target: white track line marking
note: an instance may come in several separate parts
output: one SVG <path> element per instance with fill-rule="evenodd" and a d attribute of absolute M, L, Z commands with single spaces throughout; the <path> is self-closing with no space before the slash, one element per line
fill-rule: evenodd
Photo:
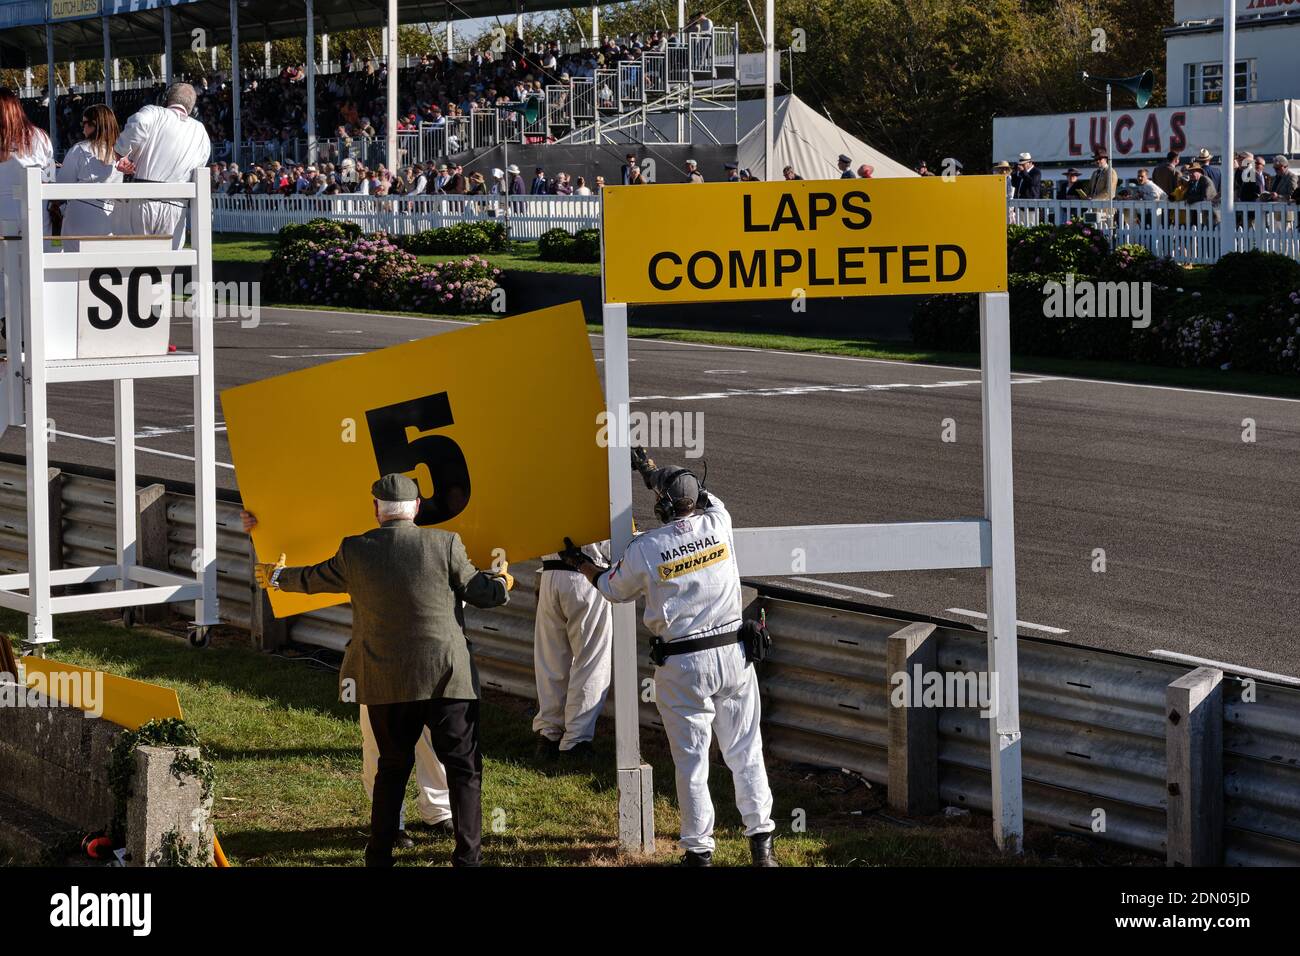
<path fill-rule="evenodd" d="M 892 598 L 894 595 L 869 589 L 806 577 L 792 577 L 791 580 L 865 595 L 880 598 Z"/>
<path fill-rule="evenodd" d="M 273 354 L 269 356 L 271 358 L 289 360 L 289 359 L 312 358 L 323 358 L 350 357 L 364 354 L 360 352 L 343 352 L 341 353 L 306 353 L 294 355 Z"/>
<path fill-rule="evenodd" d="M 742 397 L 781 397 L 820 393 L 858 393 L 904 389 L 929 389 L 961 387 L 981 384 L 979 379 L 973 380 L 949 381 L 933 383 L 910 383 L 807 385 L 746 389 L 732 388 L 727 390 L 684 395 L 661 395 L 633 396 L 631 402 L 654 401 L 692 401 Z M 1037 384 L 1046 379 L 1012 379 L 1012 385 Z"/>
<path fill-rule="evenodd" d="M 1068 630 L 1017 620 L 1017 625 L 1026 629 L 1037 630 L 1047 633 L 1060 635 L 1069 633 Z M 982 620 L 987 620 L 987 614 L 959 608 L 947 608 L 945 613 L 967 616 Z"/>
<path fill-rule="evenodd" d="M 1181 663 L 1195 664 L 1214 667 L 1238 675 L 1257 678 L 1287 684 L 1291 686 L 1300 686 L 1300 678 L 1236 665 L 1228 663 L 1160 649 L 1154 649 L 1149 652 L 1151 656 Z"/>

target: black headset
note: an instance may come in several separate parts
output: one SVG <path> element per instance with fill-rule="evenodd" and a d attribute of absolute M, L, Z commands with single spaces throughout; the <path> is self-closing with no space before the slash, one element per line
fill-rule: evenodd
<path fill-rule="evenodd" d="M 682 474 L 689 474 L 696 478 L 700 489 L 695 504 L 696 508 L 707 507 L 710 500 L 705 487 L 708 469 L 707 461 L 704 461 L 704 478 L 685 468 L 666 469 L 660 483 L 660 490 L 656 492 L 656 500 L 654 506 L 654 514 L 664 525 L 677 519 L 674 501 L 666 488 Z"/>

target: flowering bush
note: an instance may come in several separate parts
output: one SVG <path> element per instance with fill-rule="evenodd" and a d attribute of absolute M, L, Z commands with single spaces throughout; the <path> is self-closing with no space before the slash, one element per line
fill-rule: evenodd
<path fill-rule="evenodd" d="M 385 308 L 446 313 L 482 311 L 497 286 L 502 272 L 478 256 L 433 267 L 423 267 L 415 256 L 397 247 L 384 234 L 374 234 L 343 242 L 320 242 L 308 239 L 296 239 L 285 243 L 264 269 L 264 279 L 275 300 L 344 307 Z"/>
<path fill-rule="evenodd" d="M 1279 321 L 1280 328 L 1279 333 L 1268 345 L 1269 350 L 1279 370 L 1292 374 L 1300 373 L 1300 292 L 1293 291 L 1280 303 L 1273 307 L 1274 314 Z"/>
<path fill-rule="evenodd" d="M 445 312 L 472 312 L 485 311 L 499 282 L 503 271 L 493 267 L 486 259 L 472 256 L 459 261 L 450 261 L 420 270 L 419 274 L 410 277 L 402 295 L 402 309 L 414 311 Z"/>
<path fill-rule="evenodd" d="M 1094 275 L 1101 271 L 1110 250 L 1107 238 L 1095 225 L 1077 222 L 1069 222 L 1062 225 L 1046 224 L 1026 229 L 1016 228 L 1008 232 L 1008 270 L 1014 273 L 1034 273 L 1050 275 L 1072 272 L 1078 275 Z"/>
<path fill-rule="evenodd" d="M 363 232 L 359 224 L 319 217 L 306 222 L 289 224 L 280 229 L 278 235 L 281 247 L 292 240 L 313 240 L 319 242 L 345 242 L 359 238 Z"/>
<path fill-rule="evenodd" d="M 1237 317 L 1233 312 L 1215 309 L 1186 316 L 1172 326 L 1171 335 L 1166 344 L 1169 354 L 1175 358 L 1178 365 L 1185 367 L 1226 368 L 1232 367 L 1229 356 L 1237 326 Z"/>

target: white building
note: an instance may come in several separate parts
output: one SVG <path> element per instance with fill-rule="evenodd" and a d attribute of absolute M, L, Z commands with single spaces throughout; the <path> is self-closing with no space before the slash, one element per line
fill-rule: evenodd
<path fill-rule="evenodd" d="M 1110 151 L 1117 169 L 1126 174 L 1156 164 L 1170 149 L 1193 154 L 1205 147 L 1218 157 L 1223 148 L 1222 87 L 1223 3 L 1218 0 L 1175 0 L 1174 24 L 1165 30 L 1167 102 L 1163 108 L 1135 109 L 1127 91 L 1116 89 L 1112 97 L 1115 129 Z M 1237 0 L 1235 148 L 1265 155 L 1300 155 L 1300 0 Z M 1017 154 L 1028 150 L 1048 172 L 1075 166 L 1089 176 L 1092 153 L 1108 143 L 1103 93 L 1097 93 L 1098 109 L 1083 113 L 994 118 L 994 160 L 1014 161 Z M 1133 64 L 1135 72 L 1146 64 Z"/>

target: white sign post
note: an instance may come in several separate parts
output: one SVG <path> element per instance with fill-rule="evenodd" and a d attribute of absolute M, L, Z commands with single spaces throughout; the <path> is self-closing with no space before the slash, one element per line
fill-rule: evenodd
<path fill-rule="evenodd" d="M 835 573 L 984 568 L 986 581 L 987 671 L 991 684 L 989 730 L 993 831 L 998 846 L 1011 854 L 1022 851 L 1023 823 L 1018 683 L 1011 426 L 1010 310 L 1008 292 L 980 292 L 980 337 L 984 507 L 983 517 L 934 521 L 735 529 L 734 534 L 739 571 L 744 578 Z M 613 609 L 613 665 L 621 847 L 632 851 L 653 852 L 654 838 L 651 768 L 641 762 L 639 744 L 636 625 L 634 604 L 616 604 Z M 608 447 L 612 560 L 618 562 L 632 538 L 632 482 L 627 414 L 617 414 Z M 629 408 L 627 303 L 604 301 L 603 310 L 605 406 L 612 413 Z M 602 221 L 602 300 L 607 296 L 612 270 L 626 269 L 631 251 L 610 247 L 609 197 L 605 193 Z M 655 258 L 679 256 L 677 245 Z M 706 251 L 691 257 L 691 261 L 714 253 Z M 783 296 L 780 289 L 767 298 Z"/>
<path fill-rule="evenodd" d="M 0 220 L 5 237 L 4 278 L 7 313 L 7 354 L 0 364 L 0 427 L 26 424 L 28 571 L 0 576 L 0 605 L 28 614 L 28 643 L 38 651 L 53 640 L 53 614 L 193 601 L 196 608 L 189 639 L 197 646 L 206 646 L 210 627 L 218 623 L 215 503 L 215 412 L 212 327 L 211 211 L 207 170 L 197 168 L 190 182 L 175 184 L 44 184 L 39 167 L 19 167 L 11 160 L 3 178 L 11 183 L 19 219 Z M 48 481 L 50 427 L 47 398 L 50 386 L 91 381 L 113 381 L 116 476 L 116 560 L 112 565 L 51 570 Z M 171 377 L 192 378 L 195 445 L 196 546 L 190 576 L 137 565 L 134 380 Z M 179 200 L 189 207 L 192 248 L 173 250 L 170 237 L 79 237 L 74 251 L 54 251 L 43 238 L 42 209 L 50 200 Z M 192 351 L 168 354 L 172 269 L 190 266 L 195 284 Z M 59 585 L 114 582 L 114 590 L 55 596 L 50 591 Z"/>

